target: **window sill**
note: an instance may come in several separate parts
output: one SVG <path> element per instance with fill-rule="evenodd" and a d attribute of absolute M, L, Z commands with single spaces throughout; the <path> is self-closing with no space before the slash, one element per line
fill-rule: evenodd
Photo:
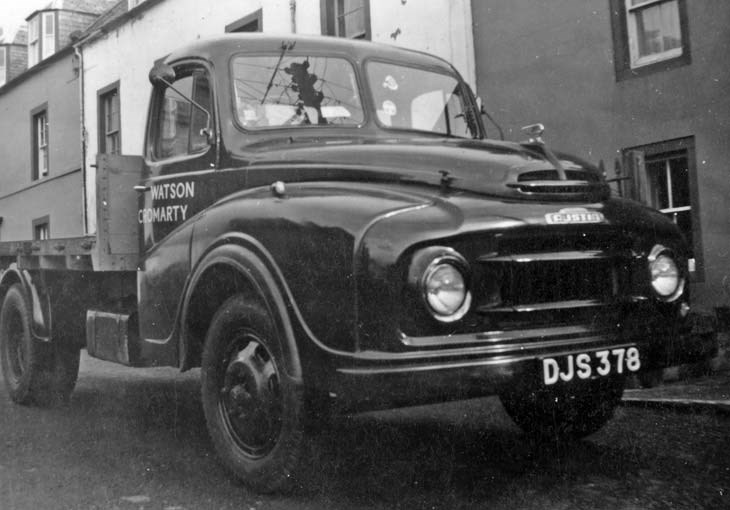
<path fill-rule="evenodd" d="M 630 79 L 642 77 L 657 73 L 671 70 L 691 64 L 691 58 L 688 51 L 684 50 L 679 56 L 667 58 L 660 60 L 655 60 L 649 63 L 638 65 L 634 67 L 627 65 L 616 71 L 616 81 L 618 82 Z"/>

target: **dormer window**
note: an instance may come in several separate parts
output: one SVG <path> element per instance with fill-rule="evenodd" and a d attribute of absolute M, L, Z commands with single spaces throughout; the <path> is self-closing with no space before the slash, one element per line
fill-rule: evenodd
<path fill-rule="evenodd" d="M 48 11 L 46 12 L 41 12 L 28 21 L 28 66 L 31 67 L 54 54 L 56 50 L 56 11 Z"/>

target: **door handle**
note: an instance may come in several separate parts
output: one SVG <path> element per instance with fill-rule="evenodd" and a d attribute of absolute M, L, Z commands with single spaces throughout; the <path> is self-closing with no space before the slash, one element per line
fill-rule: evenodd
<path fill-rule="evenodd" d="M 139 192 L 144 192 L 149 190 L 150 188 L 150 186 L 146 185 L 136 185 L 132 188 L 136 191 Z"/>

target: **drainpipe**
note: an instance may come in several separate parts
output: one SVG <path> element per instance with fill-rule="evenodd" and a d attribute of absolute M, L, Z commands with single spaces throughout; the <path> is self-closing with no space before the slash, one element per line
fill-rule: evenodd
<path fill-rule="evenodd" d="M 291 31 L 294 35 L 297 31 L 296 16 L 297 5 L 296 4 L 296 0 L 290 0 L 289 3 L 290 9 L 291 27 Z"/>
<path fill-rule="evenodd" d="M 85 91 L 83 54 L 79 45 L 74 45 L 74 53 L 77 59 L 79 67 L 79 85 L 80 107 L 80 121 L 81 163 L 82 176 L 83 210 L 83 220 L 84 234 L 89 236 L 88 219 L 87 175 L 86 163 L 87 149 L 86 136 L 85 113 Z"/>

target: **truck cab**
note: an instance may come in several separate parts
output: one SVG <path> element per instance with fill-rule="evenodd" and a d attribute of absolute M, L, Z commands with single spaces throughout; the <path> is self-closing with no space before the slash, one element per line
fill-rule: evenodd
<path fill-rule="evenodd" d="M 194 43 L 171 54 L 150 71 L 152 87 L 143 157 L 100 157 L 99 175 L 113 185 L 100 188 L 100 226 L 124 216 L 128 235 L 138 242 L 137 256 L 110 270 L 79 278 L 78 271 L 24 272 L 16 266 L 5 275 L 6 303 L 0 323 L 6 369 L 18 361 L 12 346 L 52 342 L 61 288 L 83 288 L 88 297 L 63 316 L 82 320 L 61 319 L 65 330 L 80 331 L 90 355 L 130 365 L 201 367 L 203 406 L 213 444 L 223 463 L 238 477 L 260 490 L 279 490 L 292 483 L 301 464 L 310 421 L 328 414 L 499 394 L 507 411 L 526 433 L 541 439 L 581 438 L 596 431 L 613 415 L 628 374 L 662 367 L 677 344 L 689 308 L 687 248 L 677 228 L 656 211 L 613 195 L 599 168 L 578 158 L 550 150 L 535 127 L 522 144 L 489 138 L 479 104 L 453 66 L 435 56 L 386 45 L 322 37 L 231 35 Z M 36 301 L 46 307 L 44 338 L 25 316 Z M 108 210 L 117 199 L 124 201 L 119 217 Z"/>

